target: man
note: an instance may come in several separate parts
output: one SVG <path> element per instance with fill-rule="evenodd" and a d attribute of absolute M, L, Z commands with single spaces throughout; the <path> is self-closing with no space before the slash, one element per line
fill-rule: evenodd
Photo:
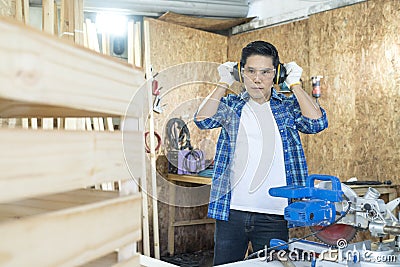
<path fill-rule="evenodd" d="M 293 62 L 284 65 L 288 73 L 285 83 L 293 93 L 290 97 L 277 93 L 273 87 L 275 75 L 280 67 L 278 52 L 272 44 L 262 41 L 253 41 L 243 48 L 240 63 L 239 71 L 244 84 L 245 91 L 238 95 L 229 95 L 224 97 L 226 90 L 234 83 L 233 70 L 234 63 L 228 62 L 219 66 L 220 80 L 217 87 L 203 102 L 195 115 L 195 124 L 202 129 L 222 128 L 217 144 L 211 189 L 208 216 L 216 219 L 214 258 L 214 265 L 243 260 L 250 240 L 254 252 L 263 249 L 272 238 L 288 239 L 287 223 L 283 216 L 283 210 L 287 204 L 287 199 L 272 197 L 268 194 L 269 188 L 286 185 L 304 185 L 308 172 L 305 158 L 298 131 L 309 134 L 318 133 L 328 126 L 326 114 L 301 87 L 300 79 L 303 69 Z"/>

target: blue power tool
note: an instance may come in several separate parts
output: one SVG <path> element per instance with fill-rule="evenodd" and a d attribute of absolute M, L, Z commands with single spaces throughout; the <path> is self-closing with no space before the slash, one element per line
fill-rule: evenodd
<path fill-rule="evenodd" d="M 335 202 L 339 202 L 343 200 L 343 192 L 341 188 L 341 182 L 337 177 L 328 175 L 311 175 L 307 177 L 306 186 L 287 186 L 272 188 L 268 191 L 271 196 L 282 197 L 292 199 L 293 202 L 286 207 L 284 213 L 285 218 L 288 222 L 289 227 L 294 227 L 313 226 L 317 225 L 322 226 L 329 225 L 335 221 L 336 215 Z M 316 180 L 326 181 L 330 181 L 332 185 L 332 190 L 316 188 L 314 184 Z"/>

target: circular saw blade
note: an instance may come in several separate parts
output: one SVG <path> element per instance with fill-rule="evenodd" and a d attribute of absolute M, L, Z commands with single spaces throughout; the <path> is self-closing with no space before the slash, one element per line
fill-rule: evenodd
<path fill-rule="evenodd" d="M 330 246 L 336 247 L 339 240 L 343 239 L 347 242 L 351 241 L 355 236 L 358 230 L 353 226 L 348 224 L 340 223 L 336 223 L 325 228 L 324 230 L 320 231 L 324 226 L 311 226 L 310 228 L 317 238 L 324 243 Z M 341 188 L 344 194 L 347 199 L 352 199 L 357 197 L 357 194 L 348 186 L 342 183 Z M 339 213 L 346 211 L 349 204 L 345 201 L 340 202 L 335 203 L 336 212 Z M 332 186 L 330 181 L 322 181 L 316 186 L 319 188 L 331 190 Z M 347 220 L 345 218 L 340 221 Z"/>
<path fill-rule="evenodd" d="M 324 227 L 322 226 L 312 226 L 310 227 L 311 231 L 315 233 L 315 235 L 319 240 L 328 245 L 336 247 L 339 240 L 343 240 L 343 238 L 347 242 L 351 241 L 355 236 L 357 232 L 356 228 L 350 225 L 337 223 L 329 226 L 325 229 L 321 231 L 320 230 Z"/>

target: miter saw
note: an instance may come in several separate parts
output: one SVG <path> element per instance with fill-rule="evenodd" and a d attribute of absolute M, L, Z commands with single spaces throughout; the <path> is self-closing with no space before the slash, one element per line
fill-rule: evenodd
<path fill-rule="evenodd" d="M 308 241 L 304 239 L 292 239 L 287 242 L 275 242 L 270 249 L 282 249 L 306 251 L 312 251 L 316 256 L 308 263 L 311 265 L 298 265 L 302 266 L 324 267 L 335 266 L 358 266 L 362 267 L 371 266 L 400 266 L 400 222 L 393 212 L 400 202 L 400 197 L 385 204 L 380 197 L 379 191 L 371 187 L 363 197 L 358 196 L 351 188 L 344 184 L 335 176 L 323 175 L 311 175 L 307 178 L 306 186 L 288 186 L 271 188 L 269 192 L 272 196 L 288 198 L 293 201 L 286 207 L 284 215 L 290 228 L 297 227 L 310 227 L 312 233 L 307 236 L 315 235 L 322 243 Z M 357 243 L 350 243 L 359 230 L 369 230 L 372 237 L 378 237 L 380 241 L 375 244 L 368 240 Z M 383 242 L 383 237 L 390 235 L 394 237 L 391 241 Z M 324 257 L 323 253 L 330 253 L 329 257 Z M 321 181 L 316 185 L 314 184 L 317 180 Z"/>

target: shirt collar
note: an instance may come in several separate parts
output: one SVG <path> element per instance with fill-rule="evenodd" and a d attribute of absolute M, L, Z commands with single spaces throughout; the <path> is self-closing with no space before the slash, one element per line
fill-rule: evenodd
<path fill-rule="evenodd" d="M 239 97 L 246 102 L 250 99 L 250 96 L 248 92 L 246 91 L 245 91 L 241 93 L 240 92 Z M 276 92 L 275 88 L 272 88 L 272 91 L 271 98 L 274 98 L 278 100 L 282 101 L 282 99 L 280 95 Z"/>

